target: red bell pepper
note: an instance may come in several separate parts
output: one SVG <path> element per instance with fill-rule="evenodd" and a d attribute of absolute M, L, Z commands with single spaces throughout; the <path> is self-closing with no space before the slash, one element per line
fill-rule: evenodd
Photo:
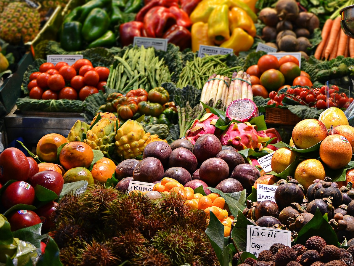
<path fill-rule="evenodd" d="M 171 26 L 176 24 L 176 17 L 172 14 L 168 8 L 161 6 L 157 6 L 159 7 L 154 7 L 148 11 L 144 18 L 144 23 L 146 32 L 148 36 L 148 37 L 159 38 L 163 36 L 166 28 L 167 29 L 171 27 Z"/>
<path fill-rule="evenodd" d="M 144 27 L 144 23 L 137 21 L 132 21 L 120 25 L 119 29 L 120 31 L 120 39 L 122 46 L 126 46 L 133 43 L 134 39 L 134 37 L 147 37 L 147 35 Z"/>
<path fill-rule="evenodd" d="M 162 37 L 168 39 L 168 43 L 172 43 L 180 47 L 180 50 L 183 50 L 191 47 L 191 34 L 189 30 L 184 27 L 176 25 L 173 25 Z"/>
<path fill-rule="evenodd" d="M 177 20 L 177 24 L 178 26 L 182 26 L 187 28 L 191 26 L 192 25 L 192 21 L 190 19 L 188 14 L 183 10 L 178 7 L 174 6 L 173 6 L 169 8 L 170 12 L 175 16 Z"/>
<path fill-rule="evenodd" d="M 143 7 L 137 14 L 135 18 L 136 21 L 140 21 L 143 22 L 144 20 L 145 15 L 153 8 L 159 6 L 165 7 L 178 6 L 178 0 L 152 0 Z"/>
<path fill-rule="evenodd" d="M 202 1 L 200 0 L 180 0 L 181 5 L 181 9 L 185 11 L 188 15 L 190 15 L 199 3 L 200 2 Z"/>

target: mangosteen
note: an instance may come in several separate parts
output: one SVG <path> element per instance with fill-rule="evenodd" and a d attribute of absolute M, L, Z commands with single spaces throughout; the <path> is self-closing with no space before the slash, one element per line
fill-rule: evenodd
<path fill-rule="evenodd" d="M 315 199 L 307 204 L 307 206 L 306 211 L 312 213 L 314 215 L 317 209 L 317 207 L 323 216 L 326 212 L 328 214 L 328 218 L 331 219 L 333 218 L 334 212 L 333 208 L 327 204 L 324 200 L 320 199 Z"/>
<path fill-rule="evenodd" d="M 257 220 L 262 217 L 265 216 L 272 216 L 276 218 L 278 217 L 279 211 L 277 204 L 274 202 L 269 200 L 265 200 L 257 204 L 257 205 L 255 208 L 255 219 Z"/>
<path fill-rule="evenodd" d="M 256 223 L 258 226 L 265 227 L 272 227 L 276 225 L 281 225 L 281 222 L 276 218 L 272 216 L 263 216 L 257 220 Z"/>
<path fill-rule="evenodd" d="M 279 209 L 283 210 L 282 209 L 288 206 L 292 203 L 296 203 L 295 202 L 300 204 L 303 202 L 304 196 L 303 190 L 297 185 L 292 183 L 286 183 L 278 186 L 275 192 L 275 200 L 278 205 Z"/>
<path fill-rule="evenodd" d="M 289 206 L 285 208 L 279 213 L 279 217 L 278 218 L 282 224 L 288 225 L 293 222 L 295 221 L 296 217 L 300 214 L 297 210 L 290 206 Z"/>

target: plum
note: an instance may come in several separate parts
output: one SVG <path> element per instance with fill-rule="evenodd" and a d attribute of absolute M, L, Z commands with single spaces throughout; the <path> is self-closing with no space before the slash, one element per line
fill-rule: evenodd
<path fill-rule="evenodd" d="M 211 193 L 211 192 L 208 188 L 208 186 L 204 181 L 197 179 L 190 181 L 185 184 L 184 186 L 187 187 L 191 187 L 193 190 L 201 186 L 203 186 L 204 191 L 207 195 Z"/>

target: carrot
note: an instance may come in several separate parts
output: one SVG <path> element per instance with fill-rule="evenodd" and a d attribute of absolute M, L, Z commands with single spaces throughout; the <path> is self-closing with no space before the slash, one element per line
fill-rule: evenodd
<path fill-rule="evenodd" d="M 349 55 L 349 38 L 347 38 L 346 47 L 345 48 L 344 57 L 348 57 Z"/>
<path fill-rule="evenodd" d="M 337 38 L 339 38 L 339 33 L 341 28 L 340 24 L 341 18 L 339 15 L 333 22 L 333 25 L 330 33 L 329 38 L 328 44 L 325 50 L 325 58 L 327 59 L 330 55 L 335 45 Z"/>
<path fill-rule="evenodd" d="M 325 51 L 328 44 L 329 38 L 330 37 L 328 37 L 324 46 L 324 50 L 323 48 L 322 53 L 320 59 L 324 59 L 325 57 Z"/>
<path fill-rule="evenodd" d="M 333 49 L 331 51 L 329 58 L 329 60 L 336 58 L 337 53 L 338 49 L 340 34 L 340 32 L 338 32 L 338 34 L 335 40 L 335 43 Z"/>
<path fill-rule="evenodd" d="M 349 53 L 351 58 L 354 58 L 354 39 L 350 38 L 349 39 Z"/>
<path fill-rule="evenodd" d="M 321 42 L 318 46 L 315 52 L 314 56 L 316 59 L 320 59 L 322 54 L 323 49 L 324 50 L 326 42 L 327 42 L 328 38 L 329 35 L 333 24 L 333 20 L 329 19 L 327 19 L 323 27 L 321 35 L 322 36 L 322 40 Z"/>
<path fill-rule="evenodd" d="M 344 56 L 345 51 L 347 48 L 347 43 L 348 37 L 344 32 L 341 28 L 340 33 L 338 48 L 337 54 L 336 56 L 344 55 L 342 56 Z"/>

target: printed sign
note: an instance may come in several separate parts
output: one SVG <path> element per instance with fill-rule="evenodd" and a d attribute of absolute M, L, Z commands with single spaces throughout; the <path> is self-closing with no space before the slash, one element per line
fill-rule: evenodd
<path fill-rule="evenodd" d="M 133 43 L 134 47 L 136 44 L 138 47 L 143 46 L 146 48 L 149 47 L 153 47 L 157 50 L 161 50 L 166 51 L 167 49 L 168 40 L 166 39 L 153 38 L 139 37 L 134 37 L 134 41 Z"/>
<path fill-rule="evenodd" d="M 72 65 L 78 60 L 81 59 L 83 59 L 83 55 L 47 55 L 47 62 L 53 63 L 55 65 L 59 62 L 65 62 L 69 65 L 71 66 Z"/>
<path fill-rule="evenodd" d="M 199 48 L 198 57 L 204 58 L 205 54 L 210 55 L 220 55 L 233 54 L 233 49 L 229 48 L 225 48 L 213 46 L 200 45 Z"/>
<path fill-rule="evenodd" d="M 263 51 L 269 53 L 274 53 L 278 50 L 276 48 L 269 46 L 263 43 L 258 43 L 256 50 L 256 52 L 261 51 Z"/>
<path fill-rule="evenodd" d="M 145 191 L 152 191 L 155 184 L 151 183 L 136 181 L 130 181 L 128 189 L 128 193 L 131 191 L 136 190 L 144 192 Z"/>
<path fill-rule="evenodd" d="M 265 201 L 266 200 L 270 200 L 274 202 L 275 202 L 275 197 L 274 199 L 275 192 L 277 188 L 277 186 L 273 185 L 258 184 L 257 187 L 257 202 Z"/>
<path fill-rule="evenodd" d="M 291 232 L 287 230 L 280 230 L 271 228 L 249 225 L 247 225 L 247 244 L 246 251 L 251 253 L 258 257 L 259 253 L 264 250 L 268 250 L 272 245 L 276 243 L 280 243 L 290 247 L 291 245 Z"/>
<path fill-rule="evenodd" d="M 299 60 L 299 66 L 301 69 L 301 53 L 299 52 L 288 52 L 276 53 L 270 52 L 267 54 L 274 55 L 276 57 L 277 57 L 278 60 L 284 56 L 289 55 L 291 55 L 295 57 Z"/>
<path fill-rule="evenodd" d="M 271 160 L 274 153 L 275 152 L 271 153 L 262 157 L 257 160 L 260 165 L 265 172 L 267 173 L 272 171 L 271 164 Z"/>

